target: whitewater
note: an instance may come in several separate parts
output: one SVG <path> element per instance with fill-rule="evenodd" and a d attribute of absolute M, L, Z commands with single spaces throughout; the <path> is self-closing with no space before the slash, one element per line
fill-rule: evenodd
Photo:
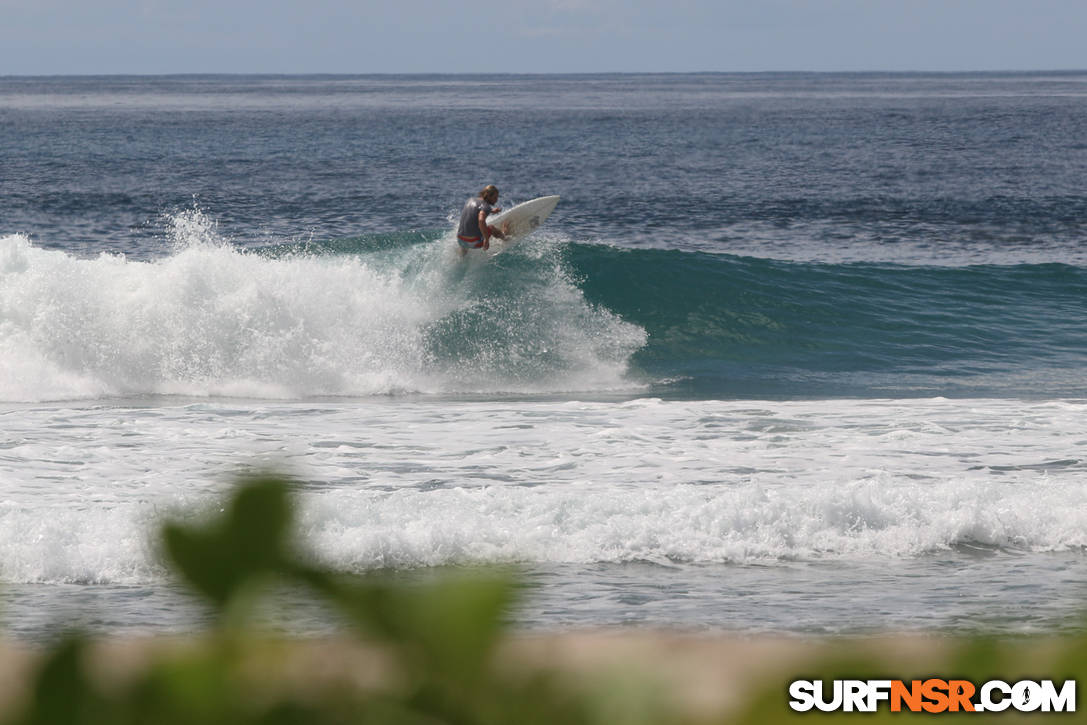
<path fill-rule="evenodd" d="M 303 251 L 270 256 L 238 250 L 216 236 L 213 222 L 197 210 L 173 218 L 174 252 L 156 261 L 136 261 L 108 253 L 89 260 L 36 247 L 23 235 L 0 237 L 0 337 L 6 352 L 0 363 L 0 400 L 27 401 L 149 394 L 228 395 L 278 398 L 413 393 L 556 392 L 631 387 L 623 382 L 627 357 L 645 341 L 645 332 L 586 302 L 557 263 L 539 262 L 535 275 L 496 281 L 502 266 L 453 258 L 448 239 L 366 255 L 316 256 Z"/>
<path fill-rule="evenodd" d="M 201 402 L 168 398 L 148 401 L 101 399 L 91 404 L 5 406 L 0 469 L 6 492 L 0 506 L 0 547 L 9 599 L 9 625 L 22 636 L 43 636 L 55 623 L 38 608 L 45 591 L 61 598 L 74 587 L 82 602 L 77 620 L 116 632 L 181 631 L 194 615 L 181 598 L 118 620 L 116 612 L 170 592 L 152 533 L 163 518 L 203 509 L 246 469 L 286 471 L 300 481 L 302 543 L 329 563 L 350 571 L 485 563 L 524 566 L 541 588 L 527 600 L 521 617 L 531 627 L 627 623 L 812 632 L 994 627 L 1019 632 L 1066 626 L 1084 579 L 1077 563 L 1085 543 L 1084 461 L 1067 456 L 1084 445 L 1087 403 L 941 399 L 745 402 L 632 400 L 626 402 L 308 401 L 301 403 L 232 399 Z M 318 617 L 290 623 L 296 632 L 324 631 L 328 623 Z M 858 609 L 852 599 L 872 599 Z"/>

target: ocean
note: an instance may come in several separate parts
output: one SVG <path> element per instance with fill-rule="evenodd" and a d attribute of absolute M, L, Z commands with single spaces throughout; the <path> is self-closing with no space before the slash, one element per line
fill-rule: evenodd
<path fill-rule="evenodd" d="M 357 573 L 389 568 L 408 578 L 442 565 L 515 564 L 528 586 L 512 624 L 528 631 L 638 627 L 782 635 L 1082 631 L 1087 596 L 1087 72 L 957 74 L 828 74 L 0 77 L 0 615 L 7 636 L 36 643 L 73 624 L 107 635 L 184 634 L 207 620 L 161 565 L 154 532 L 162 519 L 210 508 L 244 470 L 281 470 L 296 479 L 301 543 L 323 562 Z M 535 235 L 497 256 L 456 256 L 453 228 L 463 202 L 489 182 L 501 188 L 500 206 L 558 193 L 560 206 Z M 295 602 L 273 619 L 288 631 L 306 635 L 336 628 L 329 615 Z"/>

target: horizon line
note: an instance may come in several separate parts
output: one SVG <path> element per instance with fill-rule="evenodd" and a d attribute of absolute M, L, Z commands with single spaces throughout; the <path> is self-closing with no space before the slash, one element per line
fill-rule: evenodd
<path fill-rule="evenodd" d="M 899 70 L 879 69 L 857 70 L 745 70 L 741 71 L 709 70 L 676 71 L 672 70 L 602 71 L 525 71 L 521 72 L 427 71 L 330 72 L 216 71 L 141 73 L 118 72 L 24 73 L 0 74 L 0 79 L 43 78 L 110 78 L 253 77 L 305 78 L 366 77 L 455 77 L 459 76 L 484 77 L 555 76 L 625 76 L 678 75 L 970 75 L 1034 75 L 1051 74 L 1066 75 L 1087 73 L 1087 68 L 1007 69 Z"/>

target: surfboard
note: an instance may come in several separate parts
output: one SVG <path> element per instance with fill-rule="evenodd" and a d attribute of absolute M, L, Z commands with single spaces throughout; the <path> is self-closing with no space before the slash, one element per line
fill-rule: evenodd
<path fill-rule="evenodd" d="M 561 198 L 556 195 L 536 198 L 516 205 L 497 214 L 491 215 L 487 220 L 487 224 L 493 229 L 497 229 L 505 235 L 504 246 L 509 246 L 524 238 L 539 227 L 553 211 Z M 498 242 L 502 240 L 492 240 Z"/>

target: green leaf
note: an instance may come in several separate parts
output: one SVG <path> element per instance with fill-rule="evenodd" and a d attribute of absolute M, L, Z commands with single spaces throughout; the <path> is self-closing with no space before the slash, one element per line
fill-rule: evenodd
<path fill-rule="evenodd" d="M 279 477 L 263 476 L 245 479 L 221 516 L 201 524 L 167 523 L 162 531 L 166 554 L 179 573 L 195 590 L 209 599 L 222 614 L 241 590 L 253 584 L 255 580 L 290 570 L 294 566 L 289 547 L 291 512 L 287 481 Z"/>
<path fill-rule="evenodd" d="M 35 725 L 48 725 L 52 724 L 79 725 L 111 722 L 108 704 L 93 688 L 87 678 L 84 668 L 86 645 L 81 637 L 73 636 L 62 640 L 52 651 L 39 673 L 35 684 L 32 704 L 24 722 Z"/>

